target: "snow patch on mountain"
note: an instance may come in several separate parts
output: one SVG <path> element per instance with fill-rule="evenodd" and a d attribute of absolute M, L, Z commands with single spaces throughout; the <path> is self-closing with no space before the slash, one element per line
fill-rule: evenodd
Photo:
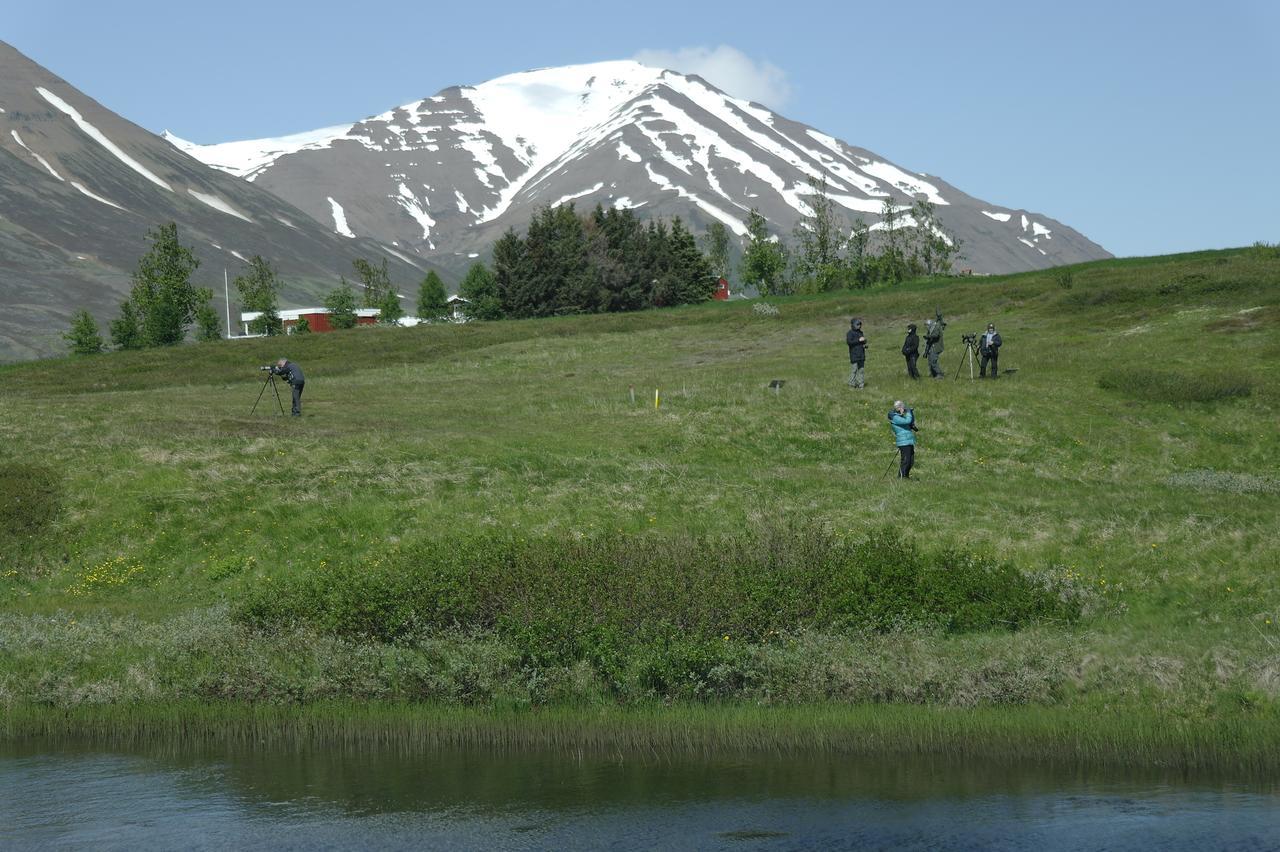
<path fill-rule="evenodd" d="M 188 193 L 199 201 L 214 209 L 219 211 L 225 214 L 233 216 L 247 222 L 254 222 L 251 218 L 234 209 L 228 202 L 214 195 L 204 193 L 188 188 Z"/>
<path fill-rule="evenodd" d="M 746 227 L 742 221 L 716 206 L 708 202 L 662 175 L 654 171 L 650 163 L 645 163 L 646 172 L 650 180 L 661 189 L 675 191 L 680 197 L 687 198 L 705 212 L 720 221 L 736 234 L 740 236 L 746 235 L 747 231 Z"/>
<path fill-rule="evenodd" d="M 54 177 L 58 180 L 64 182 L 65 180 L 53 167 L 47 160 L 38 153 L 29 148 L 22 140 L 16 129 L 12 129 L 11 135 L 20 147 L 27 151 L 36 160 Z"/>
<path fill-rule="evenodd" d="M 99 202 L 119 210 L 127 212 L 126 208 L 123 207 L 90 190 L 81 183 L 74 180 L 70 182 L 72 186 L 86 196 Z"/>
<path fill-rule="evenodd" d="M 550 205 L 554 208 L 558 207 L 569 201 L 589 195 L 602 189 L 604 185 L 603 182 L 598 182 L 592 187 L 583 190 L 579 192 L 566 195 L 557 200 Z"/>
<path fill-rule="evenodd" d="M 168 191 L 173 191 L 170 186 L 140 163 L 128 155 L 100 131 L 90 123 L 73 107 L 61 98 L 43 87 L 37 86 L 36 90 L 45 100 L 68 116 L 78 127 L 131 169 L 158 186 Z"/>
<path fill-rule="evenodd" d="M 1004 223 L 1009 222 L 1012 217 L 1012 213 L 1001 213 L 982 210 L 982 214 L 996 221 Z"/>
<path fill-rule="evenodd" d="M 352 231 L 348 225 L 343 207 L 333 197 L 326 197 L 331 206 L 331 210 L 334 222 L 335 231 L 341 235 L 350 238 L 355 238 L 356 235 Z"/>
<path fill-rule="evenodd" d="M 424 197 L 423 202 L 419 202 L 416 196 L 403 181 L 398 186 L 398 195 L 395 200 L 418 224 L 423 230 L 422 239 L 428 240 L 430 247 L 434 250 L 434 245 L 430 244 L 431 229 L 435 226 L 436 222 L 429 214 L 423 204 L 430 201 Z"/>
<path fill-rule="evenodd" d="M 871 162 L 860 167 L 861 171 L 868 173 L 911 195 L 925 195 L 930 202 L 936 205 L 949 205 L 948 201 L 943 198 L 935 186 L 888 163 L 882 162 Z"/>
<path fill-rule="evenodd" d="M 329 127 L 286 136 L 201 145 L 181 138 L 166 130 L 161 135 L 177 148 L 209 165 L 251 181 L 262 171 L 271 166 L 281 156 L 302 150 L 327 147 L 335 141 L 346 136 L 353 126 L 349 124 Z"/>

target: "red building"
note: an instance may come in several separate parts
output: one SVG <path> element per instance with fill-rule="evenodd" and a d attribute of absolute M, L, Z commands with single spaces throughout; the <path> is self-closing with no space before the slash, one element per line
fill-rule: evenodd
<path fill-rule="evenodd" d="M 728 300 L 731 294 L 728 280 L 722 277 L 718 281 L 717 289 L 713 293 L 712 298 L 716 300 Z"/>
<path fill-rule="evenodd" d="M 290 333 L 300 320 L 305 317 L 312 332 L 328 332 L 334 330 L 330 324 L 328 316 L 329 312 L 325 307 L 280 310 L 278 313 L 286 333 Z M 357 325 L 372 325 L 377 323 L 381 311 L 376 308 L 360 308 L 355 311 Z M 260 312 L 242 312 L 240 316 L 243 331 L 241 336 L 252 336 L 249 330 L 250 323 L 262 316 Z"/>

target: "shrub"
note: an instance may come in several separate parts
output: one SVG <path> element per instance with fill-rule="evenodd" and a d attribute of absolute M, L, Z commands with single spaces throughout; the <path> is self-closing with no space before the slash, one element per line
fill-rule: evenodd
<path fill-rule="evenodd" d="M 731 657 L 746 643 L 763 643 L 797 630 L 832 630 L 850 635 L 921 626 L 945 631 L 1014 630 L 1039 619 L 1075 620 L 1081 614 L 1079 597 L 1013 566 L 958 549 L 923 553 L 890 528 L 849 540 L 814 527 L 766 527 L 717 538 L 604 535 L 579 539 L 486 536 L 435 542 L 359 565 L 316 568 L 284 581 L 246 586 L 236 610 L 237 620 L 268 631 L 301 626 L 345 639 L 414 644 L 445 633 L 491 633 L 513 646 L 528 669 L 543 670 L 585 662 L 616 691 L 626 683 L 660 695 L 709 696 L 740 688 Z"/>
<path fill-rule="evenodd" d="M 1253 388 L 1252 382 L 1244 377 L 1213 373 L 1192 375 L 1171 371 L 1160 371 L 1140 369 L 1116 369 L 1103 374 L 1098 381 L 1098 386 L 1105 390 L 1114 390 L 1134 398 L 1148 401 L 1178 403 L 1189 402 L 1209 402 L 1249 396 Z"/>
<path fill-rule="evenodd" d="M 55 519 L 62 507 L 62 490 L 59 476 L 53 469 L 43 465 L 20 463 L 0 463 L 0 539 L 28 537 L 40 533 Z"/>

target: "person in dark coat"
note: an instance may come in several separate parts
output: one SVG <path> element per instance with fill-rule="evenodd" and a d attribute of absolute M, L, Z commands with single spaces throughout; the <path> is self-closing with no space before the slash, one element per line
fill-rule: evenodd
<path fill-rule="evenodd" d="M 979 342 L 979 353 L 981 357 L 980 370 L 980 377 L 985 378 L 989 362 L 991 369 L 991 378 L 996 380 L 999 376 L 998 367 L 998 359 L 999 349 L 1002 344 L 1001 338 L 994 325 L 989 323 L 986 333 L 981 336 Z"/>
<path fill-rule="evenodd" d="M 301 416 L 301 398 L 305 383 L 305 379 L 301 368 L 296 364 L 281 357 L 271 368 L 271 373 L 283 377 L 292 389 L 292 416 Z"/>
<path fill-rule="evenodd" d="M 939 360 L 944 348 L 943 337 L 946 324 L 939 310 L 934 320 L 928 320 L 926 324 L 925 343 L 925 356 L 927 360 L 931 377 L 938 379 L 946 378 L 940 365 Z"/>
<path fill-rule="evenodd" d="M 920 376 L 916 365 L 919 353 L 919 338 L 916 324 L 908 324 L 907 329 L 907 334 L 901 351 L 906 360 L 907 371 L 910 378 L 919 380 Z"/>
<path fill-rule="evenodd" d="M 851 320 L 851 327 L 846 336 L 851 366 L 851 373 L 848 382 L 850 387 L 861 389 L 865 387 L 865 375 L 864 371 L 867 341 L 862 331 L 862 321 L 856 318 Z"/>

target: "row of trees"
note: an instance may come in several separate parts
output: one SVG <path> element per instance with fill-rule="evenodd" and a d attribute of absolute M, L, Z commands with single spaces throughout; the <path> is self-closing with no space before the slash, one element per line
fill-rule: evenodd
<path fill-rule="evenodd" d="M 731 273 L 732 238 L 724 224 L 712 223 L 699 246 L 681 219 L 640 221 L 631 210 L 597 208 L 583 216 L 571 205 L 539 210 L 522 237 L 510 228 L 494 246 L 492 267 L 476 262 L 459 286 L 471 318 L 483 320 L 631 310 L 696 302 L 709 298 L 718 279 Z M 812 181 L 807 213 L 796 226 L 789 246 L 772 233 L 758 209 L 749 213 L 745 248 L 738 268 L 740 281 L 767 296 L 854 288 L 949 272 L 960 251 L 960 242 L 940 225 L 933 205 L 924 198 L 902 207 L 886 196 L 874 229 L 858 218 L 850 230 L 831 197 L 825 180 Z M 215 340 L 222 336 L 210 290 L 191 284 L 200 260 L 178 240 L 176 223 L 164 224 L 148 233 L 152 245 L 139 262 L 130 294 L 109 326 L 111 345 L 120 350 L 180 343 L 194 325 L 196 340 Z M 384 258 L 379 265 L 357 258 L 352 270 L 364 293 L 361 301 L 346 277 L 324 300 L 333 328 L 355 327 L 357 304 L 379 309 L 383 323 L 395 323 L 405 315 Z M 278 312 L 279 277 L 268 261 L 256 255 L 234 283 L 244 309 L 261 314 L 250 325 L 251 332 L 270 335 L 284 331 Z M 427 320 L 443 318 L 449 310 L 444 282 L 431 270 L 419 285 L 416 315 Z M 105 348 L 96 323 L 87 311 L 79 310 L 65 336 L 74 353 L 98 352 Z M 310 330 L 301 322 L 294 333 Z"/>
<path fill-rule="evenodd" d="M 797 223 L 790 247 L 769 233 L 767 221 L 754 209 L 747 222 L 747 242 L 740 267 L 740 281 L 766 295 L 862 288 L 878 283 L 895 284 L 910 278 L 950 273 L 954 261 L 960 257 L 961 242 L 940 224 L 933 204 L 921 197 L 908 206 L 900 206 L 887 196 L 882 203 L 879 222 L 872 228 L 859 216 L 847 231 L 844 218 L 831 198 L 825 179 L 811 181 L 811 193 L 807 200 L 810 212 Z M 727 235 L 716 235 L 715 225 L 706 236 L 709 251 L 717 250 Z"/>

